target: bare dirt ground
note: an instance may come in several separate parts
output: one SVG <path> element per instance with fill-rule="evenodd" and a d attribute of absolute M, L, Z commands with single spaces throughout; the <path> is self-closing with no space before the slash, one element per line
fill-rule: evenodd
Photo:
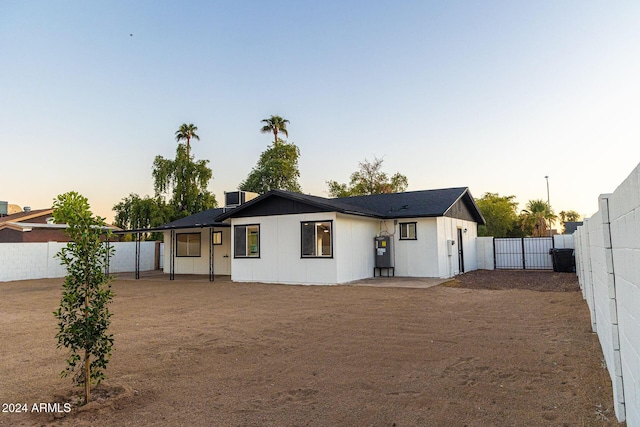
<path fill-rule="evenodd" d="M 0 425 L 71 426 L 453 426 L 619 426 L 613 413 L 611 385 L 596 336 L 591 332 L 589 315 L 573 274 L 542 272 L 471 272 L 441 285 L 424 289 L 347 286 L 298 286 L 234 283 L 218 280 L 212 284 L 202 277 L 179 277 L 174 282 L 158 276 L 135 281 L 125 277 L 116 279 L 111 332 L 115 335 L 115 350 L 107 371 L 107 380 L 93 392 L 97 401 L 79 409 L 73 394 L 80 392 L 58 374 L 64 369 L 65 352 L 56 348 L 56 322 L 51 312 L 59 305 L 61 279 L 0 283 L 0 404 L 27 404 L 27 413 L 0 413 Z M 72 403 L 71 413 L 36 413 L 33 403 L 61 403 Z"/>

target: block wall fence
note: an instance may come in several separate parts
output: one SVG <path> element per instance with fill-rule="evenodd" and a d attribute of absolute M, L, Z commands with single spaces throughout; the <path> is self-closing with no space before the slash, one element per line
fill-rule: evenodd
<path fill-rule="evenodd" d="M 577 272 L 581 289 L 590 311 L 592 330 L 597 333 L 612 382 L 616 415 L 619 421 L 626 421 L 628 427 L 640 427 L 640 164 L 623 183 L 611 194 L 599 195 L 599 211 L 590 218 L 574 233 L 576 254 Z"/>
<path fill-rule="evenodd" d="M 47 242 L 43 243 L 0 243 L 0 282 L 6 281 L 62 277 L 66 276 L 66 270 L 55 256 L 67 243 L 55 242 Z M 114 256 L 110 258 L 110 273 L 135 272 L 135 242 L 111 242 L 111 246 L 115 248 Z M 156 269 L 156 242 L 141 242 L 140 271 L 149 271 Z"/>

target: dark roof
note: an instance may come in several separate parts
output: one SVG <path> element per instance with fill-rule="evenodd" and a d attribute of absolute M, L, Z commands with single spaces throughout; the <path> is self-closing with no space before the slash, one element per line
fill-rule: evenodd
<path fill-rule="evenodd" d="M 332 199 L 279 190 L 272 190 L 234 209 L 221 214 L 216 220 L 223 221 L 271 197 L 280 197 L 305 203 L 309 205 L 342 213 L 373 217 L 383 219 L 422 217 L 432 217 L 445 216 L 458 200 L 465 204 L 476 222 L 480 224 L 486 223 L 467 187 L 458 187 L 445 189 L 406 192 L 339 198 Z"/>
<path fill-rule="evenodd" d="M 306 204 L 324 211 L 333 211 L 341 213 L 384 219 L 428 217 L 445 216 L 458 200 L 465 204 L 475 221 L 479 224 L 486 223 L 467 187 L 406 192 L 339 198 L 328 198 L 281 190 L 272 190 L 233 209 L 217 208 L 207 210 L 182 218 L 155 228 L 135 230 L 125 230 L 117 234 L 136 232 L 164 231 L 174 229 L 206 227 L 230 227 L 229 223 L 222 222 L 234 215 L 261 203 L 267 199 L 278 197 Z"/>
<path fill-rule="evenodd" d="M 164 229 L 194 227 L 205 227 L 215 225 L 220 225 L 216 218 L 226 211 L 224 208 L 213 208 L 176 220 L 161 226 Z M 228 223 L 223 225 L 228 226 Z"/>
<path fill-rule="evenodd" d="M 159 232 L 174 229 L 194 228 L 205 227 L 229 227 L 229 224 L 217 221 L 217 217 L 226 211 L 224 208 L 213 208 L 176 220 L 158 227 L 143 229 L 125 230 L 115 233 L 118 234 L 125 234 L 139 232 Z"/>
<path fill-rule="evenodd" d="M 467 187 L 446 189 L 415 191 L 411 192 L 380 194 L 374 195 L 343 198 L 337 199 L 356 206 L 376 211 L 379 215 L 387 218 L 428 217 L 435 217 L 445 215 L 455 202 L 462 197 L 467 190 Z"/>
<path fill-rule="evenodd" d="M 565 234 L 572 234 L 576 231 L 578 227 L 583 225 L 583 221 L 568 221 L 564 223 L 565 229 L 564 235 Z"/>

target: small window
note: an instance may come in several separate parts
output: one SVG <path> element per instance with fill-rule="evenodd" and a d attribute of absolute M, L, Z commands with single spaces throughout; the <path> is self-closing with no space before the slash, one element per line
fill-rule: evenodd
<path fill-rule="evenodd" d="M 411 222 L 409 223 L 400 223 L 400 240 L 415 240 L 417 239 L 416 232 L 416 222 Z"/>
<path fill-rule="evenodd" d="M 212 244 L 215 245 L 221 245 L 222 243 L 222 232 L 220 231 L 214 231 L 212 234 Z"/>
<path fill-rule="evenodd" d="M 332 221 L 325 221 L 321 222 L 301 222 L 301 257 L 332 257 Z"/>
<path fill-rule="evenodd" d="M 199 257 L 201 248 L 200 245 L 201 238 L 200 233 L 181 233 L 176 235 L 176 257 Z"/>
<path fill-rule="evenodd" d="M 260 258 L 260 226 L 256 224 L 257 225 L 243 225 L 235 226 L 234 231 L 234 258 L 244 258 L 248 257 L 253 258 Z"/>

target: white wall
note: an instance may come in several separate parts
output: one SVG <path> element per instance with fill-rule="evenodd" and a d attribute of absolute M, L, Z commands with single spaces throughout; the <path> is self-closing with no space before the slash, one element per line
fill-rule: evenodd
<path fill-rule="evenodd" d="M 393 220 L 385 221 L 394 231 L 395 267 L 395 275 L 403 277 L 439 277 L 438 248 L 438 239 L 437 218 L 404 218 L 397 220 L 398 224 L 393 227 Z M 416 222 L 416 240 L 400 240 L 399 223 Z"/>
<path fill-rule="evenodd" d="M 493 237 L 478 237 L 476 240 L 477 266 L 478 269 L 491 270 L 495 270 L 494 249 L 494 242 Z"/>
<path fill-rule="evenodd" d="M 585 222 L 575 233 L 577 266 L 579 281 L 590 310 L 593 330 L 597 332 L 612 381 L 616 415 L 620 421 L 626 420 L 628 427 L 640 427 L 640 165 L 612 194 L 602 194 L 599 199 L 599 211 Z"/>
<path fill-rule="evenodd" d="M 348 240 L 337 237 L 342 231 L 335 212 L 329 213 L 318 213 L 268 216 L 245 218 L 232 218 L 232 240 L 235 225 L 260 224 L 260 258 L 232 258 L 232 280 L 241 282 L 258 281 L 268 283 L 301 284 L 338 284 L 338 271 L 336 254 L 342 250 L 337 244 L 347 244 Z M 301 258 L 301 221 L 333 221 L 334 258 Z M 347 270 L 346 265 L 342 270 L 343 274 Z M 233 253 L 234 245 L 230 245 Z"/>
<path fill-rule="evenodd" d="M 338 214 L 335 226 L 335 238 L 334 255 L 337 259 L 337 283 L 342 283 L 372 277 L 375 263 L 374 250 L 374 237 L 378 234 L 380 227 L 380 221 L 376 219 L 372 219 Z"/>
<path fill-rule="evenodd" d="M 232 281 L 257 281 L 271 283 L 312 284 L 327 284 L 344 283 L 365 278 L 372 277 L 375 259 L 373 238 L 381 232 L 386 232 L 394 237 L 395 275 L 402 277 L 451 277 L 458 273 L 457 240 L 457 228 L 467 229 L 463 236 L 465 271 L 477 270 L 476 239 L 476 223 L 450 218 L 407 218 L 396 222 L 415 222 L 417 240 L 400 240 L 398 224 L 393 220 L 382 221 L 375 219 L 332 213 L 313 213 L 232 219 L 232 228 L 237 225 L 260 224 L 260 258 L 232 258 Z M 304 221 L 333 221 L 334 258 L 300 258 L 300 223 Z M 446 239 L 456 241 L 449 257 Z"/>
<path fill-rule="evenodd" d="M 176 242 L 173 242 L 174 248 L 174 274 L 209 274 L 209 255 L 210 233 L 209 228 L 192 228 L 176 230 L 176 234 L 185 233 L 200 233 L 201 241 L 201 247 L 200 256 L 196 257 L 178 257 L 175 252 Z M 214 273 L 217 275 L 231 275 L 231 232 L 229 227 L 221 227 L 219 228 L 214 228 L 214 231 L 222 231 L 222 245 L 214 245 Z M 164 232 L 164 241 L 166 244 L 163 254 L 163 259 L 162 268 L 164 273 L 169 274 L 170 272 L 171 245 L 170 238 L 170 232 Z"/>
<path fill-rule="evenodd" d="M 472 271 L 477 269 L 477 254 L 476 250 L 477 228 L 477 224 L 473 222 L 454 218 L 444 217 L 437 218 L 438 226 L 438 249 L 439 271 L 438 275 L 433 277 L 448 278 L 461 273 L 459 269 L 458 254 L 458 229 L 468 230 L 462 233 L 462 239 L 464 263 L 464 271 Z M 453 246 L 448 242 L 454 241 Z"/>
<path fill-rule="evenodd" d="M 66 276 L 66 270 L 55 256 L 67 243 L 58 242 L 45 242 L 41 243 L 0 243 L 0 281 L 6 281 L 62 277 Z M 110 259 L 110 273 L 135 271 L 135 242 L 114 242 L 110 244 L 115 248 L 115 253 Z M 154 270 L 155 261 L 155 242 L 141 242 L 140 271 Z"/>

